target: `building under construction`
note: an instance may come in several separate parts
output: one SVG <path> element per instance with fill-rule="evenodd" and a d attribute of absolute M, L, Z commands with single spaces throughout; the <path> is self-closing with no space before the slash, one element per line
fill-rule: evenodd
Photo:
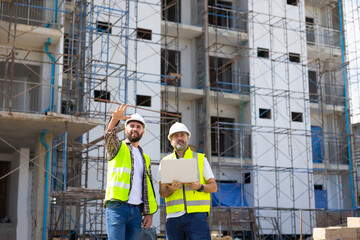
<path fill-rule="evenodd" d="M 359 6 L 351 1 L 275 0 L 139 0 L 0 0 L 0 239 L 107 239 L 103 202 L 106 184 L 107 160 L 103 140 L 104 129 L 113 109 L 120 103 L 129 103 L 128 114 L 137 112 L 143 115 L 147 123 L 146 133 L 140 143 L 146 153 L 151 157 L 155 188 L 158 193 L 157 172 L 161 158 L 173 150 L 166 136 L 171 125 L 177 121 L 185 123 L 191 132 L 190 145 L 196 151 L 205 153 L 212 167 L 218 186 L 218 192 L 212 195 L 212 208 L 209 220 L 212 236 L 230 235 L 239 239 L 298 239 L 311 236 L 314 227 L 339 225 L 346 222 L 346 217 L 357 215 L 358 191 L 359 135 L 360 94 L 358 57 L 360 12 Z M 160 209 L 154 216 L 153 226 L 160 237 L 164 238 L 165 205 L 158 194 L 157 199 Z"/>

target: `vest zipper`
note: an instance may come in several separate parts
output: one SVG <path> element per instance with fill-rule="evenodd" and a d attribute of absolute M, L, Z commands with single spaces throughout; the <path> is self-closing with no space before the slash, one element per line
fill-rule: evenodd
<path fill-rule="evenodd" d="M 183 195 L 184 203 L 185 211 L 187 212 L 186 196 L 185 193 L 185 187 L 184 183 L 182 187 L 183 191 Z M 177 154 L 175 150 L 175 155 L 176 159 L 180 159 L 179 158 Z"/>
<path fill-rule="evenodd" d="M 131 161 L 131 166 L 130 181 L 130 185 L 128 199 L 126 202 L 127 203 L 129 199 L 129 197 L 132 187 L 132 180 L 134 173 L 134 158 L 132 150 L 132 146 L 130 145 L 131 144 L 127 145 L 129 149 Z"/>
<path fill-rule="evenodd" d="M 184 203 L 185 209 L 187 213 L 187 207 L 186 200 L 185 189 L 185 185 L 183 185 L 183 191 Z"/>

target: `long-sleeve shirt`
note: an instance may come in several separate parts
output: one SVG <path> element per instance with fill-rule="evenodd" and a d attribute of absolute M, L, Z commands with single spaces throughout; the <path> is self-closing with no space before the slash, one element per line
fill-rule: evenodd
<path fill-rule="evenodd" d="M 124 124 L 122 124 L 121 125 L 120 120 L 117 125 L 110 131 L 107 131 L 107 126 L 106 128 L 104 136 L 105 148 L 107 152 L 108 158 L 110 160 L 114 158 L 117 154 L 119 150 L 121 145 L 121 141 L 118 136 L 118 133 L 123 130 L 124 130 Z"/>

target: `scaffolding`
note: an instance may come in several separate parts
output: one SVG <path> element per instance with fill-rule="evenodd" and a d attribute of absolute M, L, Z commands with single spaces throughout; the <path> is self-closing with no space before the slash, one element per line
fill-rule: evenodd
<path fill-rule="evenodd" d="M 219 235 L 226 234 L 243 239 L 299 239 L 300 235 L 311 236 L 313 227 L 338 225 L 346 222 L 346 217 L 357 215 L 359 185 L 357 174 L 359 160 L 357 131 L 351 124 L 358 122 L 359 112 L 358 54 L 359 8 L 355 3 L 329 0 L 319 1 L 246 1 L 201 0 L 188 2 L 177 0 L 147 1 L 88 1 L 84 0 L 62 1 L 16 1 L 0 1 L 1 34 L 7 33 L 1 37 L 0 70 L 0 110 L 8 112 L 28 112 L 39 114 L 58 112 L 75 117 L 96 119 L 106 122 L 109 118 L 109 111 L 117 104 L 109 100 L 141 106 L 149 99 L 135 98 L 139 92 L 151 96 L 152 101 L 159 100 L 160 106 L 156 113 L 142 112 L 150 124 L 160 127 L 158 132 L 147 133 L 152 137 L 142 145 L 149 146 L 155 139 L 159 144 L 160 153 L 165 154 L 172 150 L 167 140 L 167 133 L 173 123 L 188 117 L 197 123 L 191 127 L 196 135 L 196 144 L 192 148 L 207 155 L 215 174 L 220 193 L 224 183 L 234 183 L 232 190 L 219 196 L 217 205 L 213 205 L 209 228 Z M 106 156 L 102 135 L 105 126 L 101 126 L 69 142 L 67 129 L 54 138 L 50 151 L 52 156 L 51 171 L 46 171 L 50 178 L 48 239 L 92 238 L 101 239 L 106 237 L 103 202 L 106 184 Z M 195 70 L 190 76 L 191 84 L 183 77 L 187 70 L 180 66 L 188 37 L 193 41 Z M 35 32 L 48 28 L 52 35 L 45 45 L 27 47 L 21 36 L 28 32 Z M 159 31 L 150 33 L 138 24 L 153 15 L 161 16 Z M 140 64 L 154 56 L 159 56 L 160 73 L 147 72 Z M 183 24 L 181 4 L 190 4 L 192 16 L 189 24 Z M 227 205 L 225 198 L 236 190 L 240 195 L 241 203 L 236 206 Z M 155 227 L 159 233 L 164 231 L 165 210 L 163 201 L 158 200 L 160 207 L 160 222 Z M 196 116 L 184 115 L 188 95 L 196 109 Z M 42 77 L 42 66 L 51 68 L 48 80 Z M 141 55 L 144 46 L 152 50 L 147 56 Z M 140 14 L 144 8 L 152 11 L 145 17 Z M 33 61 L 35 55 L 47 55 L 41 60 Z M 161 157 L 153 159 L 153 166 L 158 166 Z M 53 38 L 58 39 L 57 48 L 52 48 Z M 30 30 L 23 30 L 23 25 L 31 26 Z M 268 42 L 261 46 L 263 38 Z M 16 71 L 24 72 L 21 77 Z"/>
<path fill-rule="evenodd" d="M 310 236 L 314 226 L 325 226 L 341 224 L 345 222 L 346 217 L 354 215 L 357 195 L 356 188 L 356 166 L 352 166 L 351 137 L 351 124 L 349 118 L 349 103 L 344 46 L 342 31 L 343 24 L 341 5 L 335 1 L 290 1 L 279 3 L 268 2 L 264 5 L 267 12 L 260 11 L 258 2 L 250 0 L 244 10 L 237 1 L 232 6 L 226 1 L 202 1 L 199 5 L 204 7 L 202 12 L 204 46 L 200 55 L 208 58 L 207 67 L 198 79 L 204 89 L 211 86 L 216 92 L 214 97 L 206 103 L 203 114 L 210 121 L 207 111 L 212 107 L 216 109 L 210 124 L 203 119 L 204 133 L 211 126 L 211 164 L 216 168 L 218 182 L 229 168 L 236 168 L 243 177 L 237 184 L 249 200 L 255 203 L 251 206 L 242 205 L 240 209 L 228 207 L 227 217 L 224 217 L 224 207 L 213 207 L 214 227 L 244 239 L 253 238 L 276 239 L 280 236 L 287 239 L 300 238 L 300 219 L 306 217 L 306 224 L 302 226 L 302 235 Z M 237 94 L 236 104 L 239 108 L 238 123 L 224 117 L 219 97 L 230 93 Z M 260 73 L 254 72 L 243 74 L 237 72 L 242 58 L 248 59 L 251 69 L 259 69 Z M 242 222 L 232 221 L 232 210 L 239 212 L 253 210 L 253 217 L 244 217 Z M 253 176 L 255 192 L 246 188 L 245 172 Z M 273 190 L 276 201 L 273 205 L 264 203 Z M 269 42 L 264 49 L 259 46 L 259 39 L 266 37 Z M 303 84 L 299 90 L 291 86 L 298 80 Z M 248 32 L 248 41 L 241 39 L 241 31 Z M 225 157 L 241 158 L 235 163 L 230 163 Z M 272 119 L 273 123 L 269 125 L 263 123 L 262 118 Z M 330 194 L 326 189 L 331 189 L 331 185 L 338 186 L 335 192 Z M 266 184 L 271 189 L 259 191 L 260 185 Z M 340 204 L 336 206 L 329 204 L 337 197 Z M 241 27 L 241 21 L 248 21 L 248 29 Z M 292 52 L 293 46 L 301 42 L 297 52 Z M 289 204 L 281 205 L 283 197 L 289 199 Z M 277 9 L 284 11 L 280 16 L 272 13 Z M 299 200 L 306 201 L 307 207 L 300 207 Z M 278 43 L 285 46 L 285 51 L 279 50 Z M 205 133 L 205 140 L 210 140 L 210 133 Z M 257 225 L 258 231 L 252 231 L 252 225 Z M 318 199 L 324 199 L 324 205 L 319 204 Z M 299 161 L 307 163 L 299 168 Z M 305 123 L 299 129 L 297 122 Z M 251 115 L 251 120 L 243 116 L 247 114 Z M 242 12 L 247 13 L 247 17 L 241 17 Z M 248 81 L 240 76 L 250 76 Z M 292 108 L 303 109 L 293 112 Z M 264 157 L 273 162 L 263 161 Z M 240 64 L 247 65 L 244 59 Z M 300 72 L 294 78 L 294 72 Z M 251 107 L 245 107 L 250 101 Z M 220 59 L 227 55 L 227 60 Z M 306 150 L 299 152 L 299 147 Z M 344 183 L 350 191 L 345 190 Z M 289 5 L 298 6 L 292 9 Z M 270 84 L 263 83 L 266 79 Z M 295 39 L 301 39 L 298 43 Z"/>

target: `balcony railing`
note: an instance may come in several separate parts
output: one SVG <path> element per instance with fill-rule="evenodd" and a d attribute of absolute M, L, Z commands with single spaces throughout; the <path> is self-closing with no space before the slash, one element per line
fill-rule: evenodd
<path fill-rule="evenodd" d="M 219 3 L 215 6 L 209 6 L 209 25 L 231 30 L 246 32 L 247 30 L 247 23 L 248 15 L 246 11 L 238 9 L 236 9 L 231 6 L 224 5 Z"/>
<path fill-rule="evenodd" d="M 50 17 L 55 15 L 55 11 L 57 11 L 54 6 L 54 0 L 49 0 L 45 1 L 41 0 L 27 0 L 25 1 L 18 1 L 17 5 L 13 6 L 11 12 L 11 7 L 12 3 L 4 2 L 0 2 L 0 20 L 7 21 L 15 21 L 10 19 L 16 12 L 16 22 L 20 24 L 24 24 L 29 25 L 55 28 L 57 24 L 52 24 L 56 21 Z M 47 6 L 51 6 L 51 9 L 47 7 Z"/>
<path fill-rule="evenodd" d="M 338 85 L 324 84 L 316 87 L 318 87 L 318 89 L 314 88 L 310 93 L 310 101 L 316 103 L 317 103 L 321 100 L 323 103 L 328 104 L 337 105 L 341 105 L 341 106 L 345 104 L 344 90 L 344 86 L 342 85 Z M 320 96 L 320 86 L 322 89 L 322 96 Z"/>
<path fill-rule="evenodd" d="M 240 124 L 227 122 L 220 122 L 216 123 L 213 123 L 211 129 L 211 134 L 212 156 L 228 157 L 237 158 L 247 159 L 251 159 L 251 129 Z"/>
<path fill-rule="evenodd" d="M 347 140 L 345 135 L 338 136 L 334 136 L 334 133 L 323 133 L 319 131 L 312 131 L 312 143 L 313 147 L 312 148 L 313 160 L 315 163 L 319 163 L 342 164 L 348 164 L 348 145 Z M 338 135 L 340 134 L 335 134 Z"/>
<path fill-rule="evenodd" d="M 325 142 L 325 150 L 327 153 L 328 162 L 332 164 L 348 164 L 348 145 L 345 137 L 340 138 L 338 137 L 334 137 L 336 138 L 327 139 L 327 142 Z"/>
<path fill-rule="evenodd" d="M 339 105 L 343 105 L 345 104 L 344 91 L 344 86 L 340 85 L 334 85 L 326 84 L 324 85 L 325 93 L 325 103 L 330 104 Z"/>
<path fill-rule="evenodd" d="M 249 94 L 250 90 L 249 73 L 233 72 L 232 73 L 226 72 L 225 74 L 223 73 L 218 76 L 218 80 L 217 84 L 215 79 L 211 79 L 211 90 L 224 92 L 238 94 Z"/>
<path fill-rule="evenodd" d="M 0 111 L 9 111 L 11 101 L 11 111 L 18 112 L 37 113 L 41 113 L 41 101 L 45 101 L 50 102 L 50 94 L 47 96 L 40 93 L 45 92 L 50 93 L 50 86 L 45 86 L 38 83 L 18 80 L 14 80 L 12 86 L 12 98 L 10 102 L 11 94 L 10 95 L 11 87 L 9 79 L 4 83 L 4 79 L 0 79 Z"/>
<path fill-rule="evenodd" d="M 339 47 L 340 47 L 341 43 L 341 38 L 340 40 L 341 35 L 339 30 L 327 28 L 325 27 L 308 24 L 306 26 L 306 30 L 307 42 L 310 43 L 322 45 L 326 46 Z"/>

